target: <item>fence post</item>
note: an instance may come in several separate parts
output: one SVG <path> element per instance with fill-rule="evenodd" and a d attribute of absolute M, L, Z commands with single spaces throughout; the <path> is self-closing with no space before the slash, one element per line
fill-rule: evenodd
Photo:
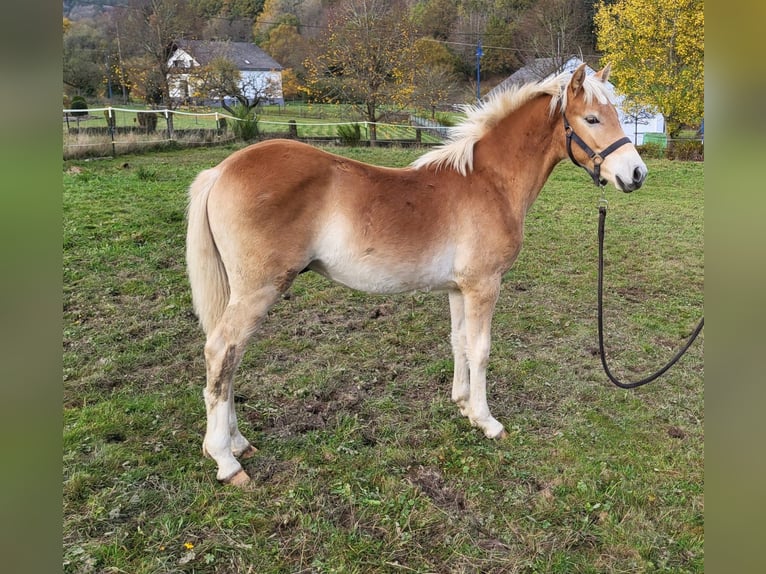
<path fill-rule="evenodd" d="M 113 116 L 113 110 L 111 106 L 108 106 L 108 119 L 109 131 L 111 140 L 111 144 L 113 157 L 116 157 L 115 134 L 116 128 L 116 117 Z"/>
<path fill-rule="evenodd" d="M 174 138 L 173 119 L 172 115 L 166 107 L 164 110 L 164 114 L 166 121 L 167 128 L 168 134 L 168 139 L 172 141 Z"/>
<path fill-rule="evenodd" d="M 289 137 L 297 139 L 298 135 L 297 129 L 297 125 L 296 120 L 292 119 L 288 121 L 289 133 Z"/>

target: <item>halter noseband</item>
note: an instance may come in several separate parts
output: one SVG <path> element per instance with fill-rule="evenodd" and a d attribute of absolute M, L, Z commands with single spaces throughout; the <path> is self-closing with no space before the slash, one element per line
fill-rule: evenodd
<path fill-rule="evenodd" d="M 600 167 L 606 157 L 623 145 L 630 143 L 631 141 L 627 136 L 617 140 L 600 152 L 593 151 L 582 138 L 575 133 L 568 120 L 564 112 L 562 112 L 562 116 L 566 135 L 566 146 L 569 157 L 574 164 L 585 169 L 592 178 L 596 186 L 601 186 Z M 578 162 L 574 157 L 571 146 L 573 140 L 588 156 L 593 162 L 594 168 L 592 171 L 586 166 Z"/>

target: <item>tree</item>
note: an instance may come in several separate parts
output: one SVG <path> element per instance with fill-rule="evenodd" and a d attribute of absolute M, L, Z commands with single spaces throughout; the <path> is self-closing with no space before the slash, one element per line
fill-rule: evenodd
<path fill-rule="evenodd" d="M 489 74 L 507 75 L 519 67 L 519 62 L 512 47 L 516 31 L 516 25 L 497 15 L 489 16 L 485 29 L 483 55 L 481 62 L 482 71 Z"/>
<path fill-rule="evenodd" d="M 432 118 L 434 120 L 437 106 L 444 103 L 454 90 L 458 78 L 454 72 L 455 64 L 455 56 L 451 54 L 445 45 L 431 38 L 424 37 L 417 40 L 414 45 L 417 63 L 414 79 L 415 88 L 414 95 L 414 101 L 419 107 L 429 110 Z"/>
<path fill-rule="evenodd" d="M 417 24 L 419 30 L 431 37 L 441 40 L 447 40 L 458 16 L 457 7 L 457 0 L 427 0 L 416 3 L 413 9 L 413 17 Z"/>
<path fill-rule="evenodd" d="M 704 23 L 703 0 L 666 0 L 659 2 L 652 0 L 619 0 L 612 5 L 600 4 L 594 18 L 597 31 L 598 47 L 604 54 L 604 61 L 612 63 L 614 70 L 611 78 L 617 88 L 637 102 L 654 108 L 665 116 L 666 129 L 673 138 L 684 124 L 696 124 L 702 119 L 704 104 Z"/>
<path fill-rule="evenodd" d="M 168 81 L 168 61 L 173 41 L 188 35 L 193 31 L 196 22 L 187 2 L 183 0 L 130 0 L 129 5 L 121 13 L 122 47 L 129 55 L 125 59 L 131 85 L 149 103 L 162 104 L 169 108 L 173 108 Z"/>
<path fill-rule="evenodd" d="M 291 68 L 300 74 L 303 74 L 303 63 L 307 49 L 307 41 L 299 34 L 298 24 L 297 20 L 292 17 L 283 21 L 269 29 L 264 40 L 259 45 L 277 61 L 286 68 Z"/>
<path fill-rule="evenodd" d="M 549 74 L 551 69 L 560 70 L 572 55 L 581 55 L 585 46 L 585 51 L 590 52 L 589 42 L 590 21 L 587 17 L 585 4 L 581 1 L 573 2 L 569 0 L 539 0 L 527 10 L 521 20 L 519 28 L 519 45 L 524 55 L 523 60 L 530 64 L 537 58 L 550 59 L 554 66 L 544 65 L 543 77 Z"/>
<path fill-rule="evenodd" d="M 215 58 L 207 65 L 194 68 L 190 77 L 189 83 L 193 86 L 193 93 L 195 97 L 212 99 L 220 101 L 223 108 L 233 115 L 233 111 L 228 105 L 226 98 L 235 97 L 241 93 L 240 85 L 241 74 L 236 65 L 227 58 L 221 56 Z M 248 100 L 243 103 L 250 109 Z"/>
<path fill-rule="evenodd" d="M 102 31 L 87 22 L 74 22 L 64 19 L 63 51 L 63 82 L 77 94 L 84 95 L 90 97 L 96 96 L 102 88 L 109 69 L 108 43 Z"/>
<path fill-rule="evenodd" d="M 234 108 L 230 106 L 227 100 L 234 98 L 243 109 L 243 113 L 248 113 L 259 105 L 262 99 L 275 99 L 281 87 L 270 80 L 264 82 L 254 76 L 243 76 L 233 62 L 224 55 L 219 55 L 212 59 L 210 63 L 204 66 L 195 67 L 190 75 L 189 83 L 193 88 L 194 97 L 217 99 L 222 107 L 233 115 L 237 115 Z"/>
<path fill-rule="evenodd" d="M 345 102 L 353 104 L 369 123 L 371 146 L 376 140 L 375 123 L 381 120 L 386 107 L 402 107 L 410 102 L 414 90 L 413 79 L 415 71 L 414 29 L 407 17 L 408 11 L 403 1 L 388 2 L 383 0 L 345 0 L 339 6 L 325 34 L 320 40 L 321 49 L 316 56 L 307 61 L 307 88 L 311 96 L 330 102 Z"/>

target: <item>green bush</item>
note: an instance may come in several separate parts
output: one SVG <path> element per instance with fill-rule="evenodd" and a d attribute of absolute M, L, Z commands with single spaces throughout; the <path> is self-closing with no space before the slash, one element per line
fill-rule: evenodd
<path fill-rule="evenodd" d="M 82 110 L 78 111 L 71 112 L 71 116 L 83 116 L 87 115 L 88 111 L 88 106 L 86 101 L 81 95 L 73 97 L 70 105 L 70 109 L 75 110 Z"/>
<path fill-rule="evenodd" d="M 233 108 L 233 116 L 239 119 L 232 122 L 232 131 L 236 138 L 246 141 L 251 141 L 257 139 L 259 135 L 259 131 L 257 119 L 254 110 L 245 106 L 240 105 Z"/>
<path fill-rule="evenodd" d="M 635 147 L 639 153 L 643 158 L 654 159 L 661 159 L 666 157 L 665 150 L 661 144 L 657 143 L 645 143 L 641 145 Z"/>
<path fill-rule="evenodd" d="M 448 113 L 438 112 L 435 115 L 435 120 L 441 124 L 442 126 L 451 127 L 455 126 L 457 123 L 454 116 Z"/>
<path fill-rule="evenodd" d="M 361 127 L 359 123 L 352 124 L 342 124 L 337 126 L 337 133 L 343 145 L 352 146 L 358 146 L 361 140 Z"/>

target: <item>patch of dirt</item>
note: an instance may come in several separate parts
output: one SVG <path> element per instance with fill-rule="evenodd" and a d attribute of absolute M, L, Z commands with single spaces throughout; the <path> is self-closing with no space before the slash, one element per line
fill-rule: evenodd
<path fill-rule="evenodd" d="M 638 286 L 634 285 L 622 288 L 618 288 L 614 291 L 627 301 L 631 302 L 638 303 L 648 300 L 650 298 L 650 294 L 645 290 Z"/>
<path fill-rule="evenodd" d="M 450 487 L 446 482 L 441 472 L 436 468 L 419 465 L 408 472 L 407 479 L 412 485 L 416 487 L 433 501 L 436 506 L 448 511 L 461 511 L 466 509 L 466 500 L 463 493 Z"/>
<path fill-rule="evenodd" d="M 315 395 L 304 399 L 280 400 L 278 411 L 264 414 L 253 410 L 247 410 L 244 415 L 251 428 L 282 437 L 289 437 L 324 428 L 336 418 L 338 414 L 352 414 L 359 411 L 359 407 L 367 396 L 367 391 L 361 386 L 351 384 L 332 390 L 326 397 Z"/>
<path fill-rule="evenodd" d="M 296 474 L 298 470 L 298 464 L 292 460 L 281 461 L 270 455 L 259 455 L 258 461 L 258 465 L 250 465 L 248 469 L 255 484 L 275 483 L 278 484 L 288 479 Z"/>
<path fill-rule="evenodd" d="M 674 426 L 668 427 L 667 433 L 669 437 L 674 438 L 681 439 L 685 438 L 686 434 L 681 428 Z"/>

